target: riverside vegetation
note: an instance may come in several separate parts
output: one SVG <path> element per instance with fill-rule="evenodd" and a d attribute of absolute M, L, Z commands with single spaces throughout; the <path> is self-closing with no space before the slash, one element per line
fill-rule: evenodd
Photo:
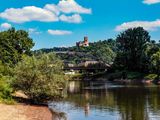
<path fill-rule="evenodd" d="M 61 98 L 65 96 L 64 90 L 66 87 L 68 76 L 64 76 L 63 66 L 63 62 L 66 61 L 77 64 L 85 60 L 96 60 L 111 65 L 110 69 L 105 74 L 107 79 L 112 80 L 119 78 L 130 79 L 139 79 L 152 80 L 159 81 L 160 69 L 160 43 L 153 40 L 152 41 L 149 32 L 140 27 L 129 29 L 119 34 L 116 39 L 110 39 L 93 43 L 90 43 L 90 47 L 80 47 L 72 46 L 74 47 L 63 48 L 43 49 L 35 51 L 31 51 L 34 45 L 33 40 L 29 36 L 27 32 L 23 30 L 15 30 L 15 28 L 0 32 L 0 99 L 2 102 L 6 100 L 8 101 L 12 100 L 12 93 L 18 90 L 22 90 L 28 97 L 34 101 L 43 101 L 53 99 Z M 76 52 L 85 53 L 84 57 L 80 54 L 73 55 L 67 54 L 58 54 L 52 53 L 58 51 L 72 51 Z"/>
<path fill-rule="evenodd" d="M 50 99 L 55 99 L 64 97 L 63 91 L 60 89 L 65 88 L 67 82 L 65 81 L 67 80 L 66 75 L 65 77 L 62 70 L 63 64 L 63 63 L 54 53 L 44 54 L 40 54 L 36 56 L 33 55 L 31 50 L 34 45 L 33 41 L 29 36 L 29 35 L 26 31 L 22 30 L 15 30 L 15 28 L 12 28 L 6 31 L 0 32 L 0 101 L 3 102 L 7 101 L 8 102 L 12 101 L 12 93 L 13 93 L 18 90 L 22 90 L 32 101 L 37 102 L 38 102 Z"/>

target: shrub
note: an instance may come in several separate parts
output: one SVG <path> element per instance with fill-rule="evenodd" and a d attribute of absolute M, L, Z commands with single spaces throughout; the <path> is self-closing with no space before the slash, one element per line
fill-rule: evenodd
<path fill-rule="evenodd" d="M 153 80 L 157 78 L 157 74 L 149 74 L 144 77 L 146 79 Z"/>
<path fill-rule="evenodd" d="M 128 72 L 127 74 L 127 78 L 130 79 L 138 79 L 143 77 L 143 74 L 138 72 Z"/>
<path fill-rule="evenodd" d="M 12 87 L 11 89 L 9 82 L 7 80 L 10 78 L 2 75 L 0 75 L 0 97 L 1 101 L 4 100 L 11 100 Z"/>
<path fill-rule="evenodd" d="M 11 74 L 11 68 L 9 66 L 2 64 L 1 60 L 0 62 L 0 100 L 1 102 L 5 101 L 9 101 L 13 98 L 11 97 L 12 89 L 10 84 L 12 79 Z"/>
<path fill-rule="evenodd" d="M 29 57 L 24 57 L 22 61 L 16 65 L 15 70 L 15 80 L 13 85 L 16 90 L 21 90 L 33 100 L 36 101 L 41 101 L 53 98 L 59 98 L 64 97 L 64 93 L 63 95 L 61 89 L 64 89 L 66 85 L 66 79 L 62 70 L 62 66 L 63 66 L 62 62 L 54 53 L 50 53 L 48 54 L 42 54 L 36 57 L 35 56 Z"/>
<path fill-rule="evenodd" d="M 121 79 L 122 75 L 122 72 L 117 72 L 113 73 L 108 74 L 108 76 L 107 77 L 109 81 L 112 81 L 116 79 Z"/>

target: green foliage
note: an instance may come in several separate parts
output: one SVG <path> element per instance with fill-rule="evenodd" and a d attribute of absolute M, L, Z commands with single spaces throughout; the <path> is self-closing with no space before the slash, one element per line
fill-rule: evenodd
<path fill-rule="evenodd" d="M 29 36 L 27 32 L 22 30 L 17 30 L 17 31 L 13 28 L 9 29 L 10 30 L 0 32 L 0 59 L 3 63 L 7 64 L 12 65 L 16 64 L 19 60 L 20 61 L 23 54 L 30 55 L 31 53 L 30 49 L 34 46 L 34 44 L 31 38 L 29 38 Z"/>
<path fill-rule="evenodd" d="M 107 64 L 113 63 L 114 59 L 116 55 L 116 53 L 115 53 L 117 49 L 116 45 L 116 41 L 112 39 L 108 39 L 108 40 L 101 41 L 101 40 L 97 42 L 91 43 L 90 43 L 88 47 L 79 47 L 75 46 L 66 48 L 62 47 L 61 48 L 55 47 L 51 49 L 43 49 L 36 51 L 33 52 L 36 54 L 37 56 L 37 54 L 42 52 L 43 53 L 47 53 L 55 51 L 55 52 L 59 52 L 58 55 L 59 55 L 61 59 L 65 61 L 70 63 L 77 64 L 83 61 L 89 61 L 94 60 L 103 61 L 105 63 L 109 63 Z M 62 51 L 67 53 L 59 53 L 62 52 Z"/>
<path fill-rule="evenodd" d="M 147 76 L 146 74 L 144 78 L 148 80 L 155 80 L 157 78 L 157 74 L 147 74 Z"/>
<path fill-rule="evenodd" d="M 4 64 L 0 61 L 0 74 L 4 76 L 12 76 L 12 68 Z"/>
<path fill-rule="evenodd" d="M 158 75 L 159 78 L 160 72 L 160 49 L 159 51 L 153 54 L 151 58 L 152 62 L 152 65 L 155 70 L 155 71 Z"/>
<path fill-rule="evenodd" d="M 148 32 L 142 28 L 140 27 L 136 28 L 132 28 L 125 31 L 119 34 L 117 38 L 118 51 L 116 61 L 115 59 L 115 63 L 117 66 L 124 67 L 122 68 L 128 70 L 133 71 L 137 71 L 141 72 L 141 71 L 145 70 L 145 65 L 147 62 L 147 58 L 145 53 L 146 47 L 147 49 L 147 44 L 150 43 L 150 37 Z"/>
<path fill-rule="evenodd" d="M 157 52 L 152 55 L 152 63 L 155 67 L 160 68 L 160 51 Z"/>
<path fill-rule="evenodd" d="M 31 55 L 31 49 L 34 45 L 33 41 L 32 40 L 29 36 L 27 32 L 22 30 L 17 30 L 16 32 L 15 28 L 8 29 L 10 30 L 0 32 L 0 101 L 3 102 L 13 102 L 11 95 L 12 91 L 11 83 L 14 78 L 13 75 L 13 69 L 14 65 L 18 63 L 21 59 L 23 55 Z"/>
<path fill-rule="evenodd" d="M 132 80 L 133 79 L 139 79 L 143 78 L 143 74 L 138 72 L 127 72 L 127 78 Z"/>
<path fill-rule="evenodd" d="M 118 71 L 116 72 L 107 74 L 107 76 L 105 76 L 109 79 L 108 80 L 123 79 L 124 75 L 123 77 L 124 72 L 126 75 L 126 79 L 130 79 L 131 80 L 135 79 L 139 79 L 143 78 L 144 74 L 139 72 L 134 72 L 122 71 Z"/>
<path fill-rule="evenodd" d="M 21 90 L 32 99 L 37 101 L 44 100 L 52 98 L 58 98 L 63 97 L 63 95 L 61 89 L 64 89 L 66 85 L 67 82 L 62 70 L 63 64 L 61 60 L 60 61 L 54 53 L 51 53 L 47 54 L 42 54 L 36 57 L 35 56 L 31 57 L 25 56 L 22 61 L 17 64 L 15 68 L 15 75 L 14 88 L 18 89 L 16 90 Z"/>
<path fill-rule="evenodd" d="M 122 76 L 122 72 L 117 72 L 113 73 L 109 73 L 106 77 L 108 78 L 108 80 L 112 81 L 116 79 L 120 79 Z"/>
<path fill-rule="evenodd" d="M 154 73 L 155 71 L 155 69 L 152 64 L 152 55 L 159 51 L 160 49 L 159 45 L 156 43 L 152 41 L 153 42 L 147 43 L 146 48 L 144 52 L 145 60 L 144 58 L 143 62 L 142 66 L 143 64 L 143 68 L 144 70 L 143 71 L 147 73 Z"/>
<path fill-rule="evenodd" d="M 104 61 L 103 62 L 108 64 L 112 64 L 116 56 L 116 53 L 106 44 L 98 46 L 94 47 L 97 49 L 93 49 L 91 53 L 100 61 Z"/>
<path fill-rule="evenodd" d="M 11 97 L 12 89 L 8 81 L 9 81 L 10 77 L 5 77 L 7 76 L 0 75 L 0 99 L 7 100 L 11 100 Z"/>
<path fill-rule="evenodd" d="M 11 92 L 12 94 L 12 89 L 10 84 L 12 79 L 14 78 L 11 78 L 11 74 L 12 76 L 11 72 L 11 68 L 10 68 L 7 66 L 3 64 L 2 63 L 0 60 L 0 102 L 8 101 L 6 102 L 11 101 L 12 101 Z"/>

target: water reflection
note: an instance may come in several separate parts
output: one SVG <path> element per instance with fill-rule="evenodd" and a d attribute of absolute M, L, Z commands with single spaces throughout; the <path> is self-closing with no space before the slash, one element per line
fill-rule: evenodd
<path fill-rule="evenodd" d="M 87 102 L 84 108 L 86 118 L 88 115 L 89 117 L 90 108 L 90 104 L 88 103 Z"/>
<path fill-rule="evenodd" d="M 59 103 L 53 103 L 57 105 L 55 106 L 59 106 L 59 110 L 60 110 L 67 113 L 67 116 L 69 120 L 160 120 L 160 88 L 156 86 L 152 87 L 138 86 L 119 86 L 111 84 L 109 84 L 108 89 L 96 89 L 100 87 L 96 83 L 96 87 L 94 86 L 88 86 L 89 84 L 76 83 L 75 82 L 74 87 L 78 86 L 78 88 L 72 88 L 72 91 L 65 100 Z"/>

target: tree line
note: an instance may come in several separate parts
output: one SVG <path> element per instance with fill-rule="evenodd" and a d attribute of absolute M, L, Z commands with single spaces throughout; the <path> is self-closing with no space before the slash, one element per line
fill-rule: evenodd
<path fill-rule="evenodd" d="M 89 47 L 79 47 L 75 46 L 66 48 L 57 48 L 59 47 L 48 49 L 42 49 L 35 52 L 37 52 L 41 51 L 42 52 L 47 52 L 47 53 L 51 51 L 69 51 L 80 52 L 84 53 L 84 55 L 78 54 L 73 54 L 75 55 L 69 54 L 59 54 L 59 55 L 62 60 L 77 64 L 80 62 L 88 60 L 94 60 L 101 61 L 103 62 L 111 65 L 111 71 L 126 71 L 137 72 L 147 74 L 155 74 L 159 76 L 160 72 L 159 68 L 160 66 L 160 55 L 159 57 L 160 51 L 160 45 L 159 41 L 151 40 L 151 37 L 148 31 L 147 31 L 141 27 L 137 27 L 135 28 L 131 28 L 119 33 L 115 39 L 100 40 L 97 42 L 91 43 L 90 42 Z"/>
<path fill-rule="evenodd" d="M 141 27 L 131 28 L 124 31 L 117 35 L 116 39 L 101 40 L 97 42 L 91 43 L 89 47 L 79 47 L 75 46 L 66 48 L 62 48 L 44 49 L 33 51 L 31 50 L 35 44 L 29 36 L 28 32 L 21 30 L 17 30 L 14 28 L 4 31 L 0 32 L 0 101 L 4 99 L 12 99 L 11 94 L 15 91 L 21 90 L 28 96 L 33 100 L 38 101 L 46 99 L 59 98 L 64 97 L 64 93 L 63 91 L 66 86 L 66 84 L 69 76 L 65 76 L 63 71 L 64 61 L 68 61 L 76 64 L 82 61 L 89 60 L 95 60 L 103 62 L 111 65 L 110 72 L 123 71 L 136 72 L 146 74 L 155 74 L 157 80 L 159 80 L 160 70 L 160 45 L 159 41 L 150 40 L 152 39 L 148 32 Z M 84 54 L 55 54 L 54 51 L 68 51 L 73 52 L 82 53 Z"/>

